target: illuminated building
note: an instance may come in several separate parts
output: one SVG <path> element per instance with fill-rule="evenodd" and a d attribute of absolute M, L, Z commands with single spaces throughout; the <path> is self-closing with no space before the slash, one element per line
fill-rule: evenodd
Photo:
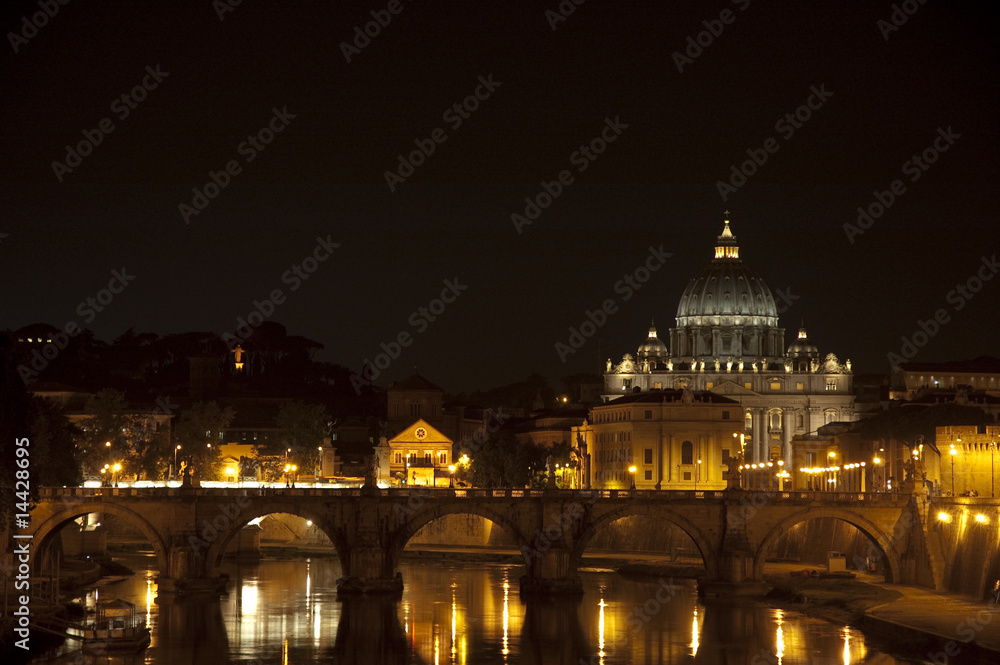
<path fill-rule="evenodd" d="M 394 479 L 404 480 L 403 484 L 412 485 L 448 487 L 451 481 L 449 467 L 453 464 L 452 455 L 453 441 L 423 419 L 419 419 L 400 433 L 388 440 L 390 476 Z"/>
<path fill-rule="evenodd" d="M 603 400 L 610 401 L 627 395 L 688 388 L 697 391 L 707 391 L 733 399 L 740 405 L 747 461 L 792 460 L 792 436 L 813 432 L 826 423 L 856 420 L 850 360 L 842 365 L 833 353 L 822 356 L 803 328 L 789 348 L 784 346 L 784 329 L 778 326 L 778 308 L 767 284 L 743 263 L 727 217 L 710 263 L 686 285 L 676 311 L 676 327 L 669 330 L 669 351 L 653 326 L 635 355 L 626 353 L 617 365 L 607 360 Z"/>
<path fill-rule="evenodd" d="M 725 489 L 725 459 L 739 452 L 740 442 L 738 436 L 742 429 L 740 403 L 709 391 L 698 393 L 688 390 L 665 390 L 631 394 L 592 408 L 590 421 L 572 429 L 574 437 L 589 454 L 590 480 L 592 487 L 606 489 L 629 489 L 634 482 L 636 489 Z"/>

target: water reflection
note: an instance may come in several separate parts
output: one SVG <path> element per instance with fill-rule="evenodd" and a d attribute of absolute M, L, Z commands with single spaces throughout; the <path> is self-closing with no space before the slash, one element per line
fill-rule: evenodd
<path fill-rule="evenodd" d="M 155 571 L 145 573 L 156 561 L 139 557 L 124 562 L 140 573 L 124 582 L 104 588 L 101 595 L 125 598 L 143 609 L 153 631 L 151 647 L 137 656 L 115 656 L 110 663 L 157 665 L 252 663 L 263 665 L 301 665 L 305 663 L 382 664 L 432 663 L 436 665 L 540 663 L 619 665 L 627 663 L 727 663 L 870 662 L 874 658 L 887 665 L 900 662 L 869 649 L 863 633 L 749 601 L 702 602 L 693 583 L 627 580 L 611 572 L 583 572 L 583 599 L 524 602 L 519 595 L 516 580 L 522 570 L 516 566 L 477 564 L 405 564 L 401 567 L 406 587 L 401 598 L 337 598 L 334 586 L 341 570 L 335 559 L 270 560 L 227 565 L 231 581 L 228 597 L 207 601 L 155 599 Z M 77 647 L 55 661 L 61 663 L 106 663 L 109 659 L 87 660 Z"/>

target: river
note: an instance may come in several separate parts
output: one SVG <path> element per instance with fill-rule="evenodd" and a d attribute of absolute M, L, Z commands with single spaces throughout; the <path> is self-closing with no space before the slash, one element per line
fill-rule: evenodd
<path fill-rule="evenodd" d="M 124 581 L 99 588 L 99 596 L 124 598 L 133 603 L 152 628 L 152 644 L 141 654 L 95 658 L 70 643 L 60 651 L 32 662 L 72 664 L 113 662 L 125 665 L 222 665 L 226 663 L 298 665 L 310 663 L 394 664 L 413 663 L 492 665 L 511 663 L 596 664 L 738 663 L 742 665 L 874 663 L 885 665 L 922 662 L 881 654 L 873 638 L 858 631 L 753 602 L 701 601 L 691 580 L 630 580 L 606 570 L 581 570 L 585 594 L 580 601 L 522 603 L 517 590 L 521 566 L 474 563 L 402 563 L 405 592 L 400 600 L 336 600 L 335 582 L 341 571 L 337 559 L 309 558 L 226 564 L 231 580 L 229 595 L 217 601 L 187 600 L 156 603 L 155 558 L 138 554 L 120 558 L 137 573 Z M 95 592 L 86 599 L 92 606 Z"/>

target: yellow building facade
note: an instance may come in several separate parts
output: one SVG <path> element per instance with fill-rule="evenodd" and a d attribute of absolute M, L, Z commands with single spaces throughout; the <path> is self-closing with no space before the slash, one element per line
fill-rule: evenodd
<path fill-rule="evenodd" d="M 454 464 L 452 456 L 453 441 L 423 419 L 419 419 L 388 440 L 390 476 L 394 485 L 449 487 L 452 473 L 449 467 Z"/>

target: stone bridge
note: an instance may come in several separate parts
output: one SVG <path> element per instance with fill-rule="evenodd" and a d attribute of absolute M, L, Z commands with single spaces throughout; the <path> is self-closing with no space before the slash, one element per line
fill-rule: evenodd
<path fill-rule="evenodd" d="M 582 588 L 576 571 L 591 539 L 612 521 L 634 516 L 653 524 L 671 523 L 689 536 L 703 557 L 707 584 L 722 593 L 737 592 L 746 582 L 761 582 L 765 560 L 777 539 L 797 524 L 810 519 L 826 517 L 847 521 L 866 535 L 871 544 L 867 555 L 881 566 L 887 582 L 937 585 L 924 538 L 927 510 L 910 494 L 874 493 L 613 490 L 419 489 L 55 488 L 43 488 L 31 514 L 37 567 L 45 566 L 46 554 L 55 534 L 70 521 L 89 513 L 110 513 L 139 529 L 152 545 L 158 561 L 160 593 L 191 593 L 219 590 L 221 562 L 229 544 L 252 519 L 275 513 L 288 513 L 310 520 L 331 539 L 344 569 L 337 590 L 362 593 L 397 592 L 403 588 L 397 565 L 406 544 L 423 525 L 449 514 L 473 514 L 492 521 L 518 543 L 526 566 L 520 589 L 526 593 L 576 593 Z"/>

